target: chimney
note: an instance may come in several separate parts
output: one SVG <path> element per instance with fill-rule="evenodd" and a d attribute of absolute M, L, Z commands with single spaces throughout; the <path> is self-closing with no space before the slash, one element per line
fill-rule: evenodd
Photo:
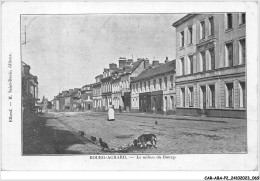
<path fill-rule="evenodd" d="M 109 64 L 109 69 L 111 70 L 115 70 L 117 68 L 117 64 L 113 63 Z"/>
<path fill-rule="evenodd" d="M 170 62 L 169 61 L 167 56 L 165 62 L 166 63 Z"/>
<path fill-rule="evenodd" d="M 126 63 L 128 65 L 130 65 L 133 61 L 133 59 L 128 59 Z"/>
<path fill-rule="evenodd" d="M 144 61 L 144 69 L 150 68 L 149 67 L 149 59 L 146 58 Z"/>
<path fill-rule="evenodd" d="M 27 65 L 23 65 L 24 69 L 24 73 L 27 75 L 31 74 L 30 73 L 30 66 L 26 64 Z"/>
<path fill-rule="evenodd" d="M 159 66 L 159 60 L 153 60 L 152 65 L 152 67 L 156 67 Z"/>
<path fill-rule="evenodd" d="M 119 61 L 119 68 L 123 68 L 126 64 L 126 60 L 127 61 L 125 57 L 120 57 L 118 61 Z"/>

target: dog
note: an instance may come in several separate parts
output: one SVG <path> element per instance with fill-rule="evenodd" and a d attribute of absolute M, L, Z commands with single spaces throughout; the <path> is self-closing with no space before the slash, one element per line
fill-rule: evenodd
<path fill-rule="evenodd" d="M 93 136 L 91 136 L 91 140 L 92 142 L 96 142 L 97 140 L 97 138 Z"/>
<path fill-rule="evenodd" d="M 79 136 L 84 136 L 85 135 L 84 131 L 79 131 L 77 132 L 81 135 Z"/>
<path fill-rule="evenodd" d="M 109 150 L 108 144 L 104 142 L 103 142 L 101 138 L 99 138 L 99 142 L 101 147 L 102 147 L 102 150 L 107 149 Z"/>
<path fill-rule="evenodd" d="M 136 147 L 138 144 L 138 139 L 134 139 L 133 143 L 133 147 L 134 145 Z"/>
<path fill-rule="evenodd" d="M 156 144 L 157 138 L 155 134 L 142 134 L 142 135 L 138 137 L 137 142 L 140 143 L 141 143 L 141 147 L 146 147 L 147 143 L 148 142 L 149 142 L 153 145 L 152 146 L 156 148 Z"/>

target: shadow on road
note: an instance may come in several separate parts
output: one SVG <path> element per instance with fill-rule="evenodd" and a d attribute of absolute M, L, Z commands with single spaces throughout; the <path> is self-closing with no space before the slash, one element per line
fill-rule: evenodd
<path fill-rule="evenodd" d="M 23 116 L 23 122 L 22 139 L 23 147 L 23 155 L 49 154 L 82 154 L 82 151 L 76 151 L 76 148 L 69 150 L 68 148 L 72 146 L 79 146 L 84 147 L 85 143 L 69 130 L 58 122 L 54 117 L 50 117 L 45 115 L 38 115 L 28 114 Z"/>

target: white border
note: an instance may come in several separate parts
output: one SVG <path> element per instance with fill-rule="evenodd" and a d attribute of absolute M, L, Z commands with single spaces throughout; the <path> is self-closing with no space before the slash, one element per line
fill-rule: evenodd
<path fill-rule="evenodd" d="M 257 163 L 257 90 L 257 82 L 255 78 L 257 74 L 257 41 L 255 41 L 257 36 L 257 4 L 253 2 L 159 2 L 95 2 L 32 2 L 4 2 L 3 6 L 2 39 L 2 81 L 2 132 L 3 136 L 2 145 L 2 169 L 7 170 L 186 170 L 190 171 L 201 170 L 252 170 L 256 169 Z M 134 160 L 115 160 L 111 161 L 107 160 L 89 160 L 87 156 L 21 156 L 21 123 L 20 84 L 21 86 L 20 73 L 20 14 L 71 14 L 94 13 L 188 13 L 191 12 L 247 12 L 246 36 L 247 40 L 247 58 L 248 62 L 247 66 L 248 106 L 247 118 L 248 124 L 248 154 L 212 154 L 195 155 L 191 154 L 185 155 L 177 155 L 175 160 L 171 161 L 167 160 L 159 160 L 155 161 L 151 160 L 144 161 Z M 8 55 L 11 51 L 13 55 L 13 90 L 16 94 L 14 96 L 13 118 L 14 122 L 10 124 L 8 121 L 8 112 L 7 107 L 3 106 L 7 103 L 7 65 Z M 159 178 L 164 175 L 171 176 L 164 172 Z M 95 177 L 99 175 L 94 173 Z M 131 180 L 131 177 L 126 178 Z"/>

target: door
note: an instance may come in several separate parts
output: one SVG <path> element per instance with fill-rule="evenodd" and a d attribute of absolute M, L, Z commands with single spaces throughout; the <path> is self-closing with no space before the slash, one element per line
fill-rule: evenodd
<path fill-rule="evenodd" d="M 206 113 L 206 86 L 202 86 L 201 88 L 202 92 L 202 102 L 203 100 L 202 105 L 202 114 L 205 115 Z"/>
<path fill-rule="evenodd" d="M 90 110 L 90 104 L 88 104 L 88 110 Z"/>

